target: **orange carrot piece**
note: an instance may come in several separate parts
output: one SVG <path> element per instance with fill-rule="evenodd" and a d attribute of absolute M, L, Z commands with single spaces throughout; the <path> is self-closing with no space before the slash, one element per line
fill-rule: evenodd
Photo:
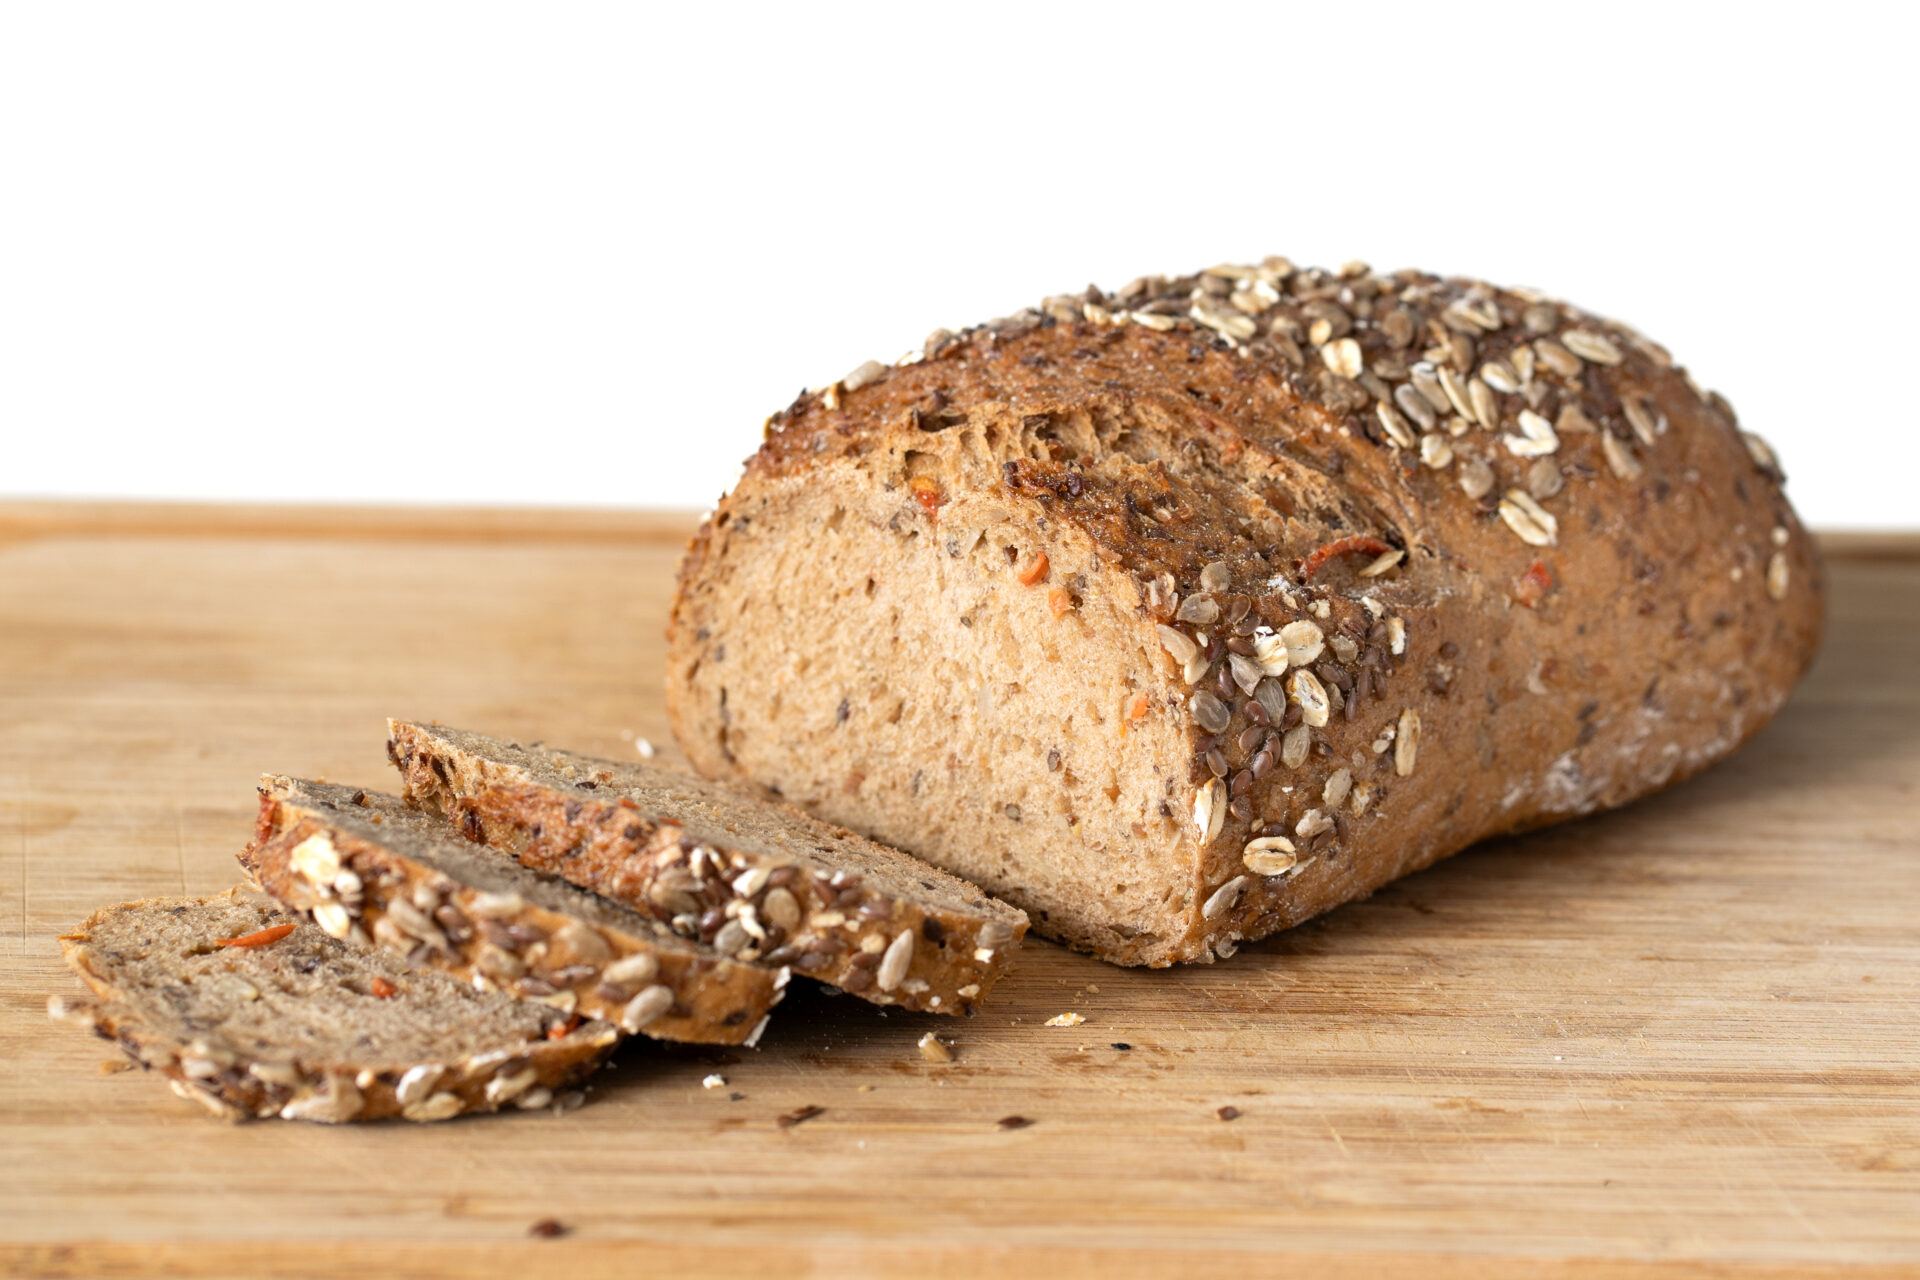
<path fill-rule="evenodd" d="M 231 947 L 249 948 L 267 945 L 285 938 L 295 931 L 296 925 L 289 923 L 269 927 L 241 937 L 216 939 L 215 945 L 222 948 Z"/>
<path fill-rule="evenodd" d="M 1036 553 L 1035 558 L 1029 566 L 1017 574 L 1017 579 L 1022 585 L 1033 586 L 1045 579 L 1050 567 L 1049 559 L 1044 550 Z"/>

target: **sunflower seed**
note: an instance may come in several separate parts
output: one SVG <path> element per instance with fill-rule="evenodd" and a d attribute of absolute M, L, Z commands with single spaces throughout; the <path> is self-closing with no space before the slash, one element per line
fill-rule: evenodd
<path fill-rule="evenodd" d="M 1404 620 L 1397 616 L 1388 618 L 1387 623 L 1389 652 L 1396 656 L 1404 655 L 1406 648 L 1406 628 Z"/>
<path fill-rule="evenodd" d="M 1412 419 L 1422 430 L 1432 430 L 1438 422 L 1435 407 L 1424 394 L 1411 383 L 1403 383 L 1394 389 L 1394 402 L 1407 417 Z"/>
<path fill-rule="evenodd" d="M 1375 404 L 1376 416 L 1389 439 L 1395 445 L 1402 448 L 1413 448 L 1417 440 L 1403 417 L 1384 400 Z M 1399 390 L 1407 390 L 1404 384 Z M 1431 417 L 1431 411 L 1427 410 L 1428 416 Z M 1418 399 L 1417 393 L 1413 398 Z"/>
<path fill-rule="evenodd" d="M 1455 453 L 1446 435 L 1430 432 L 1420 438 L 1420 454 L 1423 464 L 1433 469 L 1444 469 L 1452 463 Z"/>
<path fill-rule="evenodd" d="M 1232 652 L 1228 657 L 1233 680 L 1243 693 L 1252 694 L 1259 684 L 1265 672 L 1263 665 L 1253 658 Z"/>
<path fill-rule="evenodd" d="M 1305 723 L 1295 726 L 1286 732 L 1282 741 L 1282 763 L 1290 769 L 1298 769 L 1305 761 L 1311 746 L 1311 731 Z"/>
<path fill-rule="evenodd" d="M 1231 720 L 1231 712 L 1223 702 L 1213 694 L 1203 689 L 1195 692 L 1190 701 L 1190 710 L 1193 718 L 1207 734 L 1219 734 L 1226 730 Z"/>
<path fill-rule="evenodd" d="M 657 959 L 650 953 L 634 953 L 623 957 L 606 966 L 601 975 L 603 980 L 618 986 L 631 988 L 650 983 L 657 974 L 659 968 Z"/>
<path fill-rule="evenodd" d="M 1581 369 L 1581 361 L 1567 349 L 1549 338 L 1540 338 L 1533 343 L 1533 348 L 1540 361 L 1552 371 L 1564 378 L 1578 377 Z"/>
<path fill-rule="evenodd" d="M 1451 401 L 1438 375 L 1435 364 L 1424 361 L 1414 365 L 1410 372 L 1410 384 L 1435 414 L 1450 411 Z M 1406 404 L 1396 394 L 1396 401 L 1406 408 Z"/>
<path fill-rule="evenodd" d="M 1262 681 L 1255 692 L 1255 697 L 1271 724 L 1278 725 L 1285 714 L 1286 702 L 1284 688 L 1278 679 L 1270 678 Z"/>
<path fill-rule="evenodd" d="M 1207 899 L 1202 908 L 1203 918 L 1214 919 L 1224 914 L 1236 904 L 1247 883 L 1247 878 L 1242 875 L 1233 878 L 1222 885 Z"/>
<path fill-rule="evenodd" d="M 1456 413 L 1462 418 L 1470 422 L 1475 418 L 1471 404 L 1470 394 L 1465 384 L 1450 366 L 1441 366 L 1438 372 L 1439 381 L 1445 395 Z"/>
<path fill-rule="evenodd" d="M 1400 549 L 1395 549 L 1381 555 L 1358 571 L 1357 576 L 1364 578 L 1373 578 L 1381 576 L 1404 560 L 1405 552 Z"/>
<path fill-rule="evenodd" d="M 1486 383 L 1477 378 L 1468 381 L 1467 387 L 1470 403 L 1473 410 L 1473 417 L 1484 427 L 1490 430 L 1498 429 L 1499 423 L 1499 412 L 1497 403 L 1491 390 Z"/>
<path fill-rule="evenodd" d="M 429 1122 L 447 1119 L 459 1114 L 465 1106 L 458 1095 L 450 1092 L 433 1093 L 421 1101 L 404 1107 L 402 1113 L 405 1119 L 416 1122 Z"/>
<path fill-rule="evenodd" d="M 643 989 L 624 1006 L 619 1015 L 618 1021 L 622 1029 L 631 1033 L 638 1032 L 668 1012 L 673 1006 L 675 999 L 674 994 L 668 986 L 656 984 Z"/>
<path fill-rule="evenodd" d="M 1421 723 L 1418 713 L 1412 708 L 1406 708 L 1399 717 L 1394 748 L 1394 762 L 1396 774 L 1402 777 L 1410 776 L 1414 770 L 1420 737 Z"/>
<path fill-rule="evenodd" d="M 1127 315 L 1132 322 L 1158 332 L 1167 332 L 1175 328 L 1177 322 L 1174 317 L 1135 310 Z"/>
<path fill-rule="evenodd" d="M 875 973 L 875 985 L 881 992 L 890 992 L 897 988 L 906 977 L 913 956 L 914 944 L 913 930 L 901 930 L 889 943 Z"/>
<path fill-rule="evenodd" d="M 1350 770 L 1343 767 L 1329 776 L 1323 788 L 1322 800 L 1329 808 L 1336 809 L 1345 802 L 1352 786 L 1352 775 Z"/>
<path fill-rule="evenodd" d="M 1558 521 L 1524 490 L 1509 489 L 1499 504 L 1499 514 L 1516 535 L 1529 545 L 1540 546 L 1556 545 Z"/>
<path fill-rule="evenodd" d="M 324 932 L 337 939 L 346 939 L 353 930 L 352 918 L 344 907 L 334 902 L 322 902 L 311 908 L 312 917 Z"/>
<path fill-rule="evenodd" d="M 1605 365 L 1616 365 L 1622 360 L 1622 354 L 1616 345 L 1605 336 L 1593 331 L 1581 329 L 1571 329 L 1560 335 L 1561 342 L 1569 351 L 1586 360 Z"/>

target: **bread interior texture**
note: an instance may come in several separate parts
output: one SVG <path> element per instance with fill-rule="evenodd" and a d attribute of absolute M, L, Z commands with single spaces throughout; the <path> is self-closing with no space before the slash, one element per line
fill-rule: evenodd
<path fill-rule="evenodd" d="M 1150 953 L 1184 929 L 1194 890 L 1180 699 L 1132 579 L 1100 564 L 1089 539 L 1028 503 L 1006 500 L 993 483 L 1005 458 L 1049 446 L 1031 425 L 980 415 L 929 438 L 930 447 L 831 466 L 883 470 L 882 480 L 817 473 L 758 485 L 753 503 L 714 529 L 707 554 L 716 589 L 703 594 L 674 648 L 675 729 L 702 772 L 753 779 L 790 801 L 952 870 L 1028 911 L 1041 931 L 1078 945 Z M 1101 448 L 1090 423 L 1082 422 L 1083 448 Z M 1058 441 L 1074 424 L 1052 424 L 1047 434 Z"/>

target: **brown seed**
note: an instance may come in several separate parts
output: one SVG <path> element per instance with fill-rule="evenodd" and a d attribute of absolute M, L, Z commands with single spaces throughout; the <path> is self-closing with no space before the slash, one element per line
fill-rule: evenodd
<path fill-rule="evenodd" d="M 1219 1108 L 1216 1113 L 1221 1121 L 1230 1122 L 1240 1117 L 1242 1113 L 1236 1106 L 1226 1105 Z"/>
<path fill-rule="evenodd" d="M 1030 1127 L 1036 1121 L 1020 1115 L 1011 1115 L 1000 1118 L 996 1123 L 998 1127 L 1004 1130 L 1016 1130 Z"/>
<path fill-rule="evenodd" d="M 545 1218 L 535 1222 L 529 1227 L 528 1234 L 533 1237 L 547 1239 L 557 1238 L 567 1233 L 569 1229 L 559 1220 L 552 1218 Z"/>

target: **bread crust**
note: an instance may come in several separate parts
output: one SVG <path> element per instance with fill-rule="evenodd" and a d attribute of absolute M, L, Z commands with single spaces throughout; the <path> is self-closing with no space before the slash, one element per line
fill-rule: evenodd
<path fill-rule="evenodd" d="M 1787 503 L 1773 452 L 1641 334 L 1535 294 L 1412 272 L 1301 271 L 1275 260 L 1064 298 L 963 335 L 935 334 L 920 358 L 807 394 L 769 421 L 765 443 L 688 548 L 669 625 L 668 708 L 675 733 L 698 770 L 778 790 L 823 816 L 943 864 L 1030 911 L 1038 931 L 1123 964 L 1204 960 L 1350 900 L 1481 839 L 1628 802 L 1719 760 L 1769 720 L 1809 664 L 1818 644 L 1824 586 L 1818 552 Z M 737 595 L 756 558 L 820 530 L 787 527 L 821 493 L 843 497 L 854 518 L 902 530 L 902 556 L 938 555 L 943 519 L 970 503 L 993 502 L 1025 539 L 1017 554 L 1084 566 L 1060 626 L 1095 600 L 1135 619 L 1127 643 L 1102 639 L 1146 695 L 1143 727 L 1176 730 L 1183 746 L 1165 751 L 1179 831 L 1144 825 L 1180 868 L 1160 927 L 1136 942 L 1118 931 L 1095 883 L 1039 892 L 1016 873 L 990 874 L 976 858 L 983 831 L 919 837 L 895 796 L 940 746 L 837 744 L 833 761 L 862 785 L 808 790 L 799 760 L 764 744 L 791 730 L 774 695 L 741 672 L 775 651 L 786 620 Z M 858 593 L 824 580 L 811 593 L 859 630 Z M 1287 627 L 1319 632 L 1304 661 L 1267 660 Z M 940 698 L 879 651 L 880 679 Z M 1015 833 L 1028 866 L 1053 856 L 1039 840 Z M 994 673 L 1019 682 L 1030 658 L 1015 653 Z M 763 745 L 743 756 L 729 742 L 744 732 Z M 1043 626 L 1022 616 L 1016 634 L 1038 640 Z"/>
<path fill-rule="evenodd" d="M 625 922 L 586 918 L 530 902 L 517 893 L 486 890 L 460 880 L 383 839 L 376 817 L 391 821 L 411 813 L 395 798 L 269 775 L 263 782 L 256 837 L 240 861 L 270 895 L 341 937 L 378 943 L 418 964 L 658 1039 L 729 1045 L 756 1043 L 790 978 L 787 970 L 739 963 L 609 903 L 601 914 L 622 916 Z M 371 807 L 361 817 L 345 798 L 352 794 Z M 465 846 L 449 829 L 440 839 Z M 351 875 L 344 890 L 338 880 L 341 871 Z"/>
<path fill-rule="evenodd" d="M 511 1106 L 548 1105 L 600 1066 L 621 1038 L 613 1026 L 595 1021 L 567 1027 L 568 1019 L 556 1012 L 551 1018 L 548 1037 L 529 1039 L 513 1048 L 454 1061 L 380 1063 L 378 1067 L 320 1059 L 297 1049 L 301 1036 L 289 1026 L 284 1056 L 267 1058 L 224 1035 L 217 1026 L 191 1040 L 160 1024 L 153 1012 L 123 986 L 116 972 L 124 959 L 103 950 L 94 938 L 113 917 L 140 914 L 204 920 L 209 950 L 217 936 L 293 922 L 296 918 L 249 900 L 249 890 L 236 890 L 212 899 L 144 899 L 99 910 L 60 941 L 66 963 L 94 994 L 92 1000 L 55 996 L 48 1001 L 51 1015 L 85 1026 L 119 1046 L 136 1064 L 166 1076 L 175 1092 L 229 1121 L 272 1116 L 329 1123 L 397 1118 L 426 1122 Z M 271 945 L 347 955 L 347 945 L 327 938 L 312 923 L 300 923 L 295 932 Z M 265 950 L 235 949 L 221 954 L 226 969 L 260 977 L 271 970 Z M 386 976 L 415 988 L 403 967 L 391 966 Z M 363 953 L 353 964 L 378 970 L 383 966 Z"/>
<path fill-rule="evenodd" d="M 443 816 L 469 838 L 512 853 L 523 865 L 566 879 L 746 961 L 782 966 L 884 1005 L 952 1015 L 971 1015 L 1009 966 L 1027 928 L 1025 915 L 936 868 L 831 827 L 792 807 L 765 805 L 747 797 L 682 795 L 667 813 L 650 807 L 674 776 L 652 767 L 604 761 L 543 747 L 532 750 L 459 731 L 392 721 L 387 754 L 402 774 L 407 803 Z M 541 779 L 536 770 L 572 770 L 576 781 L 565 789 Z M 751 818 L 774 836 L 725 830 Z M 686 778 L 686 787 L 712 791 L 711 785 Z"/>

